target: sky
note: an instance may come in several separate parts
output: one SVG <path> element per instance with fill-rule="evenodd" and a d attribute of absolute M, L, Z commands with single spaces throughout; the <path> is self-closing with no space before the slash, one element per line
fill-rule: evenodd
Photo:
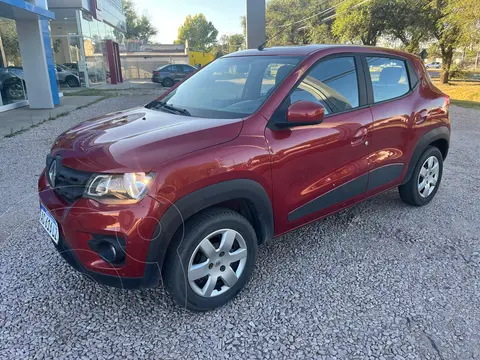
<path fill-rule="evenodd" d="M 183 24 L 187 15 L 194 15 L 202 12 L 206 16 L 207 20 L 212 22 L 219 32 L 218 39 L 224 34 L 229 34 L 242 33 L 243 31 L 241 26 L 240 17 L 245 15 L 245 8 L 246 0 L 134 0 L 137 10 L 141 14 L 145 13 L 151 18 L 153 25 L 158 29 L 158 34 L 150 40 L 164 44 L 170 44 L 177 39 L 178 28 Z"/>

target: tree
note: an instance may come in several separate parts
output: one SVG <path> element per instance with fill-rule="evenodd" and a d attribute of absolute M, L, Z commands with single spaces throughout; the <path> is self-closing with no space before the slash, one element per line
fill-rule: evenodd
<path fill-rule="evenodd" d="M 392 36 L 395 39 L 399 39 L 403 45 L 403 49 L 409 52 L 418 54 L 420 51 L 420 43 L 424 41 L 429 40 L 430 36 L 426 27 L 424 26 L 422 17 L 418 15 L 424 11 L 425 3 L 420 0 L 385 0 L 383 5 L 381 5 L 383 8 L 381 12 L 384 16 L 383 20 L 385 25 L 385 34 Z"/>
<path fill-rule="evenodd" d="M 442 59 L 442 70 L 440 80 L 443 84 L 448 82 L 455 49 L 467 40 L 471 33 L 478 29 L 478 20 L 480 17 L 480 7 L 477 0 L 422 0 L 425 3 L 424 10 L 419 14 L 422 18 L 423 24 L 428 30 L 431 35 L 437 40 Z"/>
<path fill-rule="evenodd" d="M 244 45 L 245 37 L 241 34 L 234 34 L 232 35 L 222 35 L 222 36 L 219 41 L 221 46 L 222 46 L 222 52 L 225 54 L 235 52 L 242 48 Z"/>
<path fill-rule="evenodd" d="M 266 13 L 266 25 L 267 39 L 269 39 L 269 45 L 286 45 L 290 44 L 297 45 L 315 43 L 326 43 L 333 42 L 334 38 L 331 33 L 329 23 L 324 24 L 323 21 L 330 14 L 333 5 L 340 0 L 326 0 L 322 1 L 310 0 L 271 0 L 267 2 Z"/>
<path fill-rule="evenodd" d="M 192 16 L 188 15 L 183 25 L 178 30 L 178 35 L 175 43 L 183 43 L 188 39 L 189 48 L 195 51 L 209 52 L 216 43 L 217 41 L 218 31 L 211 22 L 207 21 L 206 17 L 202 13 Z"/>
<path fill-rule="evenodd" d="M 134 4 L 132 0 L 123 0 L 123 4 L 124 12 L 126 18 L 127 30 L 125 37 L 128 39 L 143 40 L 147 42 L 150 38 L 158 33 L 157 29 L 153 26 L 149 17 L 145 14 L 140 16 L 137 12 Z"/>
<path fill-rule="evenodd" d="M 0 37 L 1 37 L 7 63 L 9 62 L 17 65 L 21 65 L 21 58 L 16 28 L 15 22 L 13 20 L 5 19 L 0 19 Z"/>
<path fill-rule="evenodd" d="M 360 41 L 362 44 L 375 46 L 378 38 L 386 31 L 385 16 L 385 0 L 373 0 L 360 2 L 356 0 L 348 0 L 339 4 L 337 11 L 337 15 L 332 28 L 334 34 L 342 41 L 355 43 Z"/>

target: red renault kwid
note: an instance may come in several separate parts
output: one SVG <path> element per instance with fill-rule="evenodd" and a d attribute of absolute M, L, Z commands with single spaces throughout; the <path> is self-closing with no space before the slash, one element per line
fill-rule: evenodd
<path fill-rule="evenodd" d="M 84 122 L 59 136 L 46 160 L 46 169 L 39 178 L 40 221 L 64 259 L 76 269 L 103 284 L 127 288 L 156 287 L 162 277 L 167 290 L 179 304 L 193 310 L 208 310 L 226 303 L 240 291 L 252 274 L 258 246 L 268 240 L 345 208 L 391 188 L 398 187 L 402 200 L 417 207 L 429 203 L 439 188 L 450 139 L 449 98 L 432 85 L 420 58 L 402 52 L 371 47 L 310 45 L 299 47 L 282 47 L 238 52 L 218 59 L 146 106 L 110 114 Z"/>

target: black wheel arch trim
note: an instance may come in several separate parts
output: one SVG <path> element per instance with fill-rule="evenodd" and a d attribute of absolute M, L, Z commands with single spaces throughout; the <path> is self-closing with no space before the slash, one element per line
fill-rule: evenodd
<path fill-rule="evenodd" d="M 161 274 L 160 273 L 169 246 L 175 234 L 182 224 L 186 220 L 197 213 L 207 208 L 230 200 L 239 199 L 247 199 L 254 205 L 258 219 L 259 229 L 261 236 L 258 240 L 261 243 L 272 238 L 274 233 L 274 222 L 272 205 L 269 197 L 264 187 L 254 180 L 246 179 L 235 179 L 211 185 L 193 192 L 179 199 L 168 208 L 160 219 L 154 233 L 149 245 L 145 266 L 144 279 L 148 279 L 148 283 L 144 283 L 144 287 L 150 287 L 155 286 L 159 282 Z"/>
<path fill-rule="evenodd" d="M 411 177 L 414 171 L 416 165 L 420 157 L 430 144 L 436 141 L 440 140 L 444 140 L 448 143 L 447 149 L 444 156 L 444 161 L 448 153 L 448 149 L 450 144 L 450 132 L 449 128 L 445 126 L 442 126 L 431 130 L 422 136 L 422 137 L 418 142 L 413 152 L 409 162 L 407 171 L 402 184 L 407 183 Z"/>

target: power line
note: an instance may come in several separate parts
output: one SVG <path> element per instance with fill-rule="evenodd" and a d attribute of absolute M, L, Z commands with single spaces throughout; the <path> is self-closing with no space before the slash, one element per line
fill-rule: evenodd
<path fill-rule="evenodd" d="M 331 7 L 313 15 L 285 25 L 279 26 L 282 30 L 276 33 L 259 46 L 257 50 L 263 50 L 268 42 L 283 32 L 283 28 L 291 26 L 300 23 L 305 22 L 305 21 L 323 14 L 336 9 L 343 3 L 348 0 L 343 0 Z M 347 10 L 342 12 L 334 14 L 326 18 L 321 20 L 320 23 L 323 23 L 328 20 L 334 18 L 339 14 L 346 12 Z M 354 5 L 352 8 L 355 8 L 371 0 L 364 0 L 359 3 Z M 326 0 L 319 4 L 320 5 L 325 4 L 328 0 Z M 306 27 L 306 25 L 297 29 L 297 30 L 302 29 Z"/>

